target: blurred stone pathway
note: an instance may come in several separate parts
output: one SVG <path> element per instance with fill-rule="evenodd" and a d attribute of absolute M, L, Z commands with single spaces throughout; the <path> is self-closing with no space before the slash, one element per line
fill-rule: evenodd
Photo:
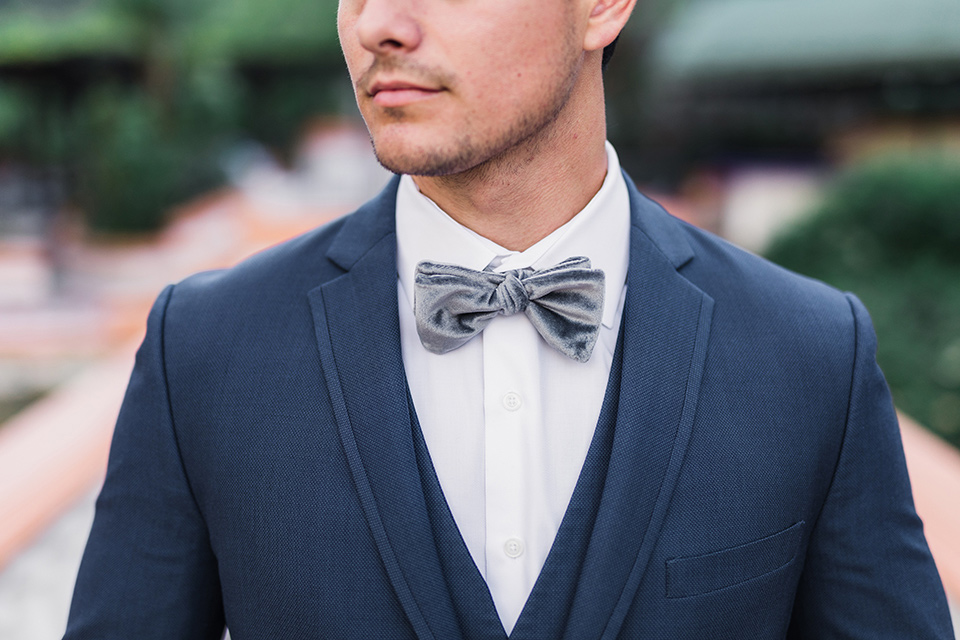
<path fill-rule="evenodd" d="M 94 515 L 94 502 L 98 489 L 87 493 L 32 544 L 15 558 L 0 574 L 0 637 L 4 640 L 55 640 L 61 638 L 65 629 L 74 582 Z"/>

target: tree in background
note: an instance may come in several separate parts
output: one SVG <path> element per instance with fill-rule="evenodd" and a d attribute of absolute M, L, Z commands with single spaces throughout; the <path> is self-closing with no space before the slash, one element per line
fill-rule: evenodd
<path fill-rule="evenodd" d="M 767 254 L 773 261 L 857 294 L 869 308 L 878 334 L 878 358 L 899 407 L 960 448 L 960 161 L 937 154 L 921 158 L 903 155 L 876 160 L 850 169 L 840 175 L 827 192 L 821 205 L 809 218 L 776 241 Z"/>
<path fill-rule="evenodd" d="M 138 231 L 158 228 L 169 208 L 223 182 L 222 158 L 239 141 L 255 139 L 284 157 L 307 118 L 339 111 L 344 103 L 335 21 L 336 0 L 209 0 L 200 3 L 183 0 L 48 0 L 0 4 L 0 160 L 63 178 L 59 191 L 83 212 L 94 229 L 104 231 Z"/>

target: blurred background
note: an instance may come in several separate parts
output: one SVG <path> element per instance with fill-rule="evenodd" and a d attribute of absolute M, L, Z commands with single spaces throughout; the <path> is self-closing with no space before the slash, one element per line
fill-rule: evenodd
<path fill-rule="evenodd" d="M 103 471 L 112 427 L 150 303 L 164 285 L 195 271 L 233 264 L 244 256 L 343 214 L 375 193 L 390 176 L 374 162 L 336 41 L 336 0 L 0 0 L 0 638 L 29 640 L 60 637 Z M 607 72 L 609 136 L 637 184 L 676 215 L 782 264 L 857 294 L 871 310 L 879 339 L 879 359 L 903 417 L 905 446 L 917 504 L 951 600 L 960 600 L 960 166 L 960 2 L 944 0 L 643 0 L 633 16 Z"/>

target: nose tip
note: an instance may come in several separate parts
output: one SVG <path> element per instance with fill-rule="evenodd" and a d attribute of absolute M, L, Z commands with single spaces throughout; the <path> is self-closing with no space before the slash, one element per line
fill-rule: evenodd
<path fill-rule="evenodd" d="M 357 35 L 362 46 L 369 51 L 376 54 L 386 54 L 399 51 L 415 49 L 420 43 L 422 36 L 420 26 L 411 14 L 399 3 L 394 0 L 367 0 L 356 23 Z"/>

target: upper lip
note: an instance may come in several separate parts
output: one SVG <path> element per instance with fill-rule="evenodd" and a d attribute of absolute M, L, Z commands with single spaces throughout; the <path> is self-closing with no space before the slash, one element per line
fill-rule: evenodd
<path fill-rule="evenodd" d="M 367 92 L 372 96 L 382 91 L 397 90 L 410 90 L 433 91 L 439 91 L 439 88 L 416 82 L 399 79 L 392 80 L 378 80 L 371 84 Z"/>

